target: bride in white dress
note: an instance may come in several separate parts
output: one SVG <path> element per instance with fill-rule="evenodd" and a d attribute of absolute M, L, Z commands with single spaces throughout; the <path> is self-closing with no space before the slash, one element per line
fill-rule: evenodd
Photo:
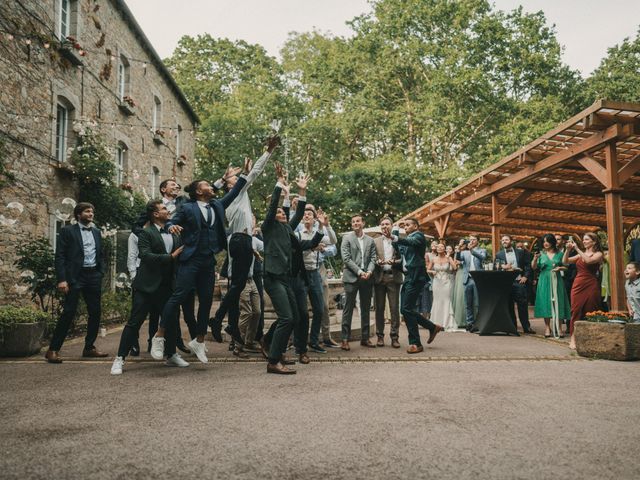
<path fill-rule="evenodd" d="M 431 321 L 441 326 L 447 331 L 458 331 L 459 329 L 455 320 L 452 302 L 452 291 L 454 286 L 455 272 L 457 266 L 453 258 L 445 253 L 445 244 L 438 244 L 436 250 L 436 255 L 428 266 L 428 273 L 433 276 L 432 287 L 433 300 L 431 312 Z"/>

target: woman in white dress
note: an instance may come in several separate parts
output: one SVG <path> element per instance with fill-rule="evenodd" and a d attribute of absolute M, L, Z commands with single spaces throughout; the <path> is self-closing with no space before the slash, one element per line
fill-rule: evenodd
<path fill-rule="evenodd" d="M 452 301 L 452 290 L 454 286 L 454 274 L 457 268 L 455 261 L 451 255 L 446 255 L 445 244 L 438 244 L 436 248 L 436 256 L 430 263 L 428 267 L 428 271 L 433 277 L 432 288 L 433 296 L 433 300 L 431 312 L 431 321 L 441 326 L 447 331 L 457 331 L 458 327 L 454 315 Z"/>

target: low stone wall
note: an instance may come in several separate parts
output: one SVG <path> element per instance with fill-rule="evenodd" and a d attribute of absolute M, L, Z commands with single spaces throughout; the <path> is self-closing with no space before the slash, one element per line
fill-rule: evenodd
<path fill-rule="evenodd" d="M 640 359 L 640 324 L 624 324 L 602 323 L 583 321 L 577 321 L 575 325 L 576 345 L 578 354 L 585 357 L 598 358 L 613 360 L 636 360 Z"/>

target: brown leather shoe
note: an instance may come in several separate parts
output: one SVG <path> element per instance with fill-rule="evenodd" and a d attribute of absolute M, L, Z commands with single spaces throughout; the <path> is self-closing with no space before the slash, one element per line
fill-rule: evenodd
<path fill-rule="evenodd" d="M 382 337 L 378 337 L 376 345 L 378 347 L 384 347 L 384 338 Z"/>
<path fill-rule="evenodd" d="M 304 364 L 308 364 L 310 363 L 310 359 L 308 355 L 305 353 L 299 355 L 299 363 Z"/>
<path fill-rule="evenodd" d="M 375 346 L 371 341 L 367 340 L 368 341 L 362 341 L 361 340 L 360 345 L 368 348 L 375 348 Z"/>
<path fill-rule="evenodd" d="M 83 350 L 82 357 L 93 358 L 103 358 L 109 356 L 107 355 L 109 354 L 98 351 L 95 347 L 91 347 L 91 348 Z"/>
<path fill-rule="evenodd" d="M 407 353 L 411 354 L 420 353 L 424 351 L 424 349 L 422 345 L 410 345 L 408 349 L 407 348 Z"/>
<path fill-rule="evenodd" d="M 296 370 L 288 368 L 281 363 L 280 362 L 275 364 L 268 363 L 267 368 L 267 373 L 280 374 L 288 375 L 291 374 L 296 374 Z"/>
<path fill-rule="evenodd" d="M 249 355 L 241 348 L 237 346 L 236 346 L 233 351 L 232 354 L 237 357 L 241 359 L 245 359 L 249 358 Z"/>
<path fill-rule="evenodd" d="M 342 341 L 340 348 L 345 351 L 349 351 L 350 349 L 350 347 L 348 341 Z"/>
<path fill-rule="evenodd" d="M 57 351 L 49 350 L 45 353 L 44 359 L 45 358 L 48 363 L 58 364 L 63 362 L 59 355 Z"/>
<path fill-rule="evenodd" d="M 290 360 L 287 356 L 283 355 L 280 362 L 281 363 L 284 365 L 294 365 L 295 363 L 295 361 L 294 360 Z"/>
<path fill-rule="evenodd" d="M 392 340 L 391 344 L 393 348 L 400 348 L 401 345 L 400 344 L 398 340 L 399 339 L 392 339 Z"/>
<path fill-rule="evenodd" d="M 439 325 L 435 325 L 435 326 L 434 330 L 430 333 L 429 339 L 427 340 L 427 344 L 431 344 L 435 338 L 438 333 L 443 330 L 443 329 L 444 328 Z"/>

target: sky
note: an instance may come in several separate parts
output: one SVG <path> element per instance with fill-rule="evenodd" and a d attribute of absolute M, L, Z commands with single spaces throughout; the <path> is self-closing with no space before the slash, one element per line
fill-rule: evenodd
<path fill-rule="evenodd" d="M 221 37 L 261 44 L 272 55 L 277 57 L 290 32 L 302 32 L 315 30 L 340 36 L 348 36 L 351 32 L 346 22 L 361 14 L 371 12 L 371 7 L 367 0 L 184 0 L 179 3 L 174 0 L 125 0 L 162 59 L 170 56 L 181 36 L 208 33 L 215 37 Z M 534 12 L 543 10 L 550 25 L 555 23 L 558 41 L 564 46 L 563 58 L 566 63 L 586 77 L 597 67 L 609 48 L 622 42 L 625 37 L 634 38 L 640 26 L 640 0 L 493 0 L 495 7 L 501 10 L 512 10 L 522 4 L 525 11 Z"/>

